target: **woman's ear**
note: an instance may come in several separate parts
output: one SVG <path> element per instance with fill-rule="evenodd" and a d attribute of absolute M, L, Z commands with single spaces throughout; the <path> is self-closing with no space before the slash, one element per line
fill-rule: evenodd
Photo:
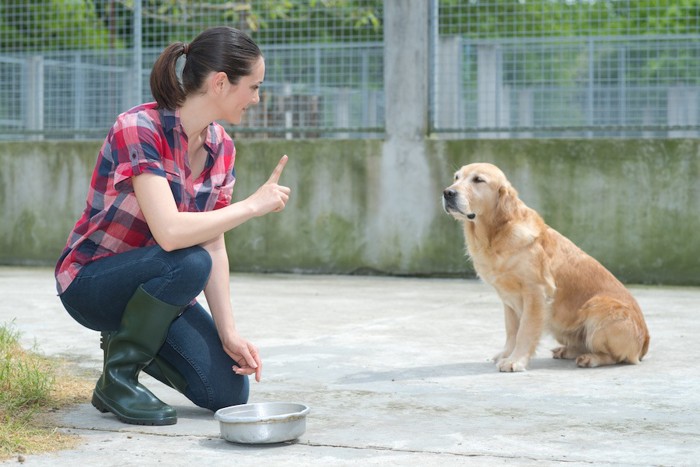
<path fill-rule="evenodd" d="M 215 72 L 211 77 L 209 81 L 210 85 L 210 89 L 214 92 L 215 95 L 220 95 L 224 90 L 228 82 L 228 78 L 226 73 L 222 72 Z"/>

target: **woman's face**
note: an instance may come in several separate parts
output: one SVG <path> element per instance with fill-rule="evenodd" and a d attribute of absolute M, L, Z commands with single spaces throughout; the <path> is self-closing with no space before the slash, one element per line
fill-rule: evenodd
<path fill-rule="evenodd" d="M 240 78 L 237 84 L 228 83 L 228 85 L 221 102 L 223 117 L 228 123 L 236 125 L 240 123 L 247 108 L 259 102 L 259 89 L 264 79 L 265 69 L 264 59 L 261 56 L 253 66 L 251 74 Z"/>

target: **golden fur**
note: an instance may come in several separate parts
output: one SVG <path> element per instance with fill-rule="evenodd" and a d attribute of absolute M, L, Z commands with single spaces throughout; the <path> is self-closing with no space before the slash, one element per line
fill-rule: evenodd
<path fill-rule="evenodd" d="M 538 213 L 526 206 L 501 170 L 492 164 L 474 163 L 463 167 L 456 172 L 454 183 L 443 191 L 443 205 L 446 212 L 463 223 L 466 246 L 477 274 L 487 283 L 494 287 L 504 305 L 505 314 L 506 342 L 503 350 L 494 357 L 499 371 L 525 371 L 544 331 L 550 332 L 562 346 L 553 350 L 553 358 L 574 359 L 579 367 L 593 367 L 624 362 L 637 364 L 648 351 L 649 336 L 645 321 L 637 302 L 625 287 L 602 265 L 544 222 Z"/>

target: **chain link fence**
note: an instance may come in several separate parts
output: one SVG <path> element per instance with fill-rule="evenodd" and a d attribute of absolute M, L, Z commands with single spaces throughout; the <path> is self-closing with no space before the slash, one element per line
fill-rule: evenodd
<path fill-rule="evenodd" d="M 4 0 L 0 1 L 0 139 L 102 138 L 118 113 L 141 102 L 152 100 L 148 85 L 149 69 L 164 46 L 175 40 L 189 41 L 205 27 L 226 24 L 245 30 L 258 42 L 266 58 L 266 76 L 259 105 L 250 109 L 242 125 L 229 129 L 234 133 L 253 133 L 256 137 L 317 138 L 355 138 L 382 137 L 384 129 L 384 86 L 393 83 L 384 83 L 383 0 L 194 1 L 190 0 Z M 589 137 L 697 137 L 700 129 L 700 0 L 430 0 L 431 49 L 430 130 L 435 138 Z"/>
<path fill-rule="evenodd" d="M 445 0 L 439 3 L 434 35 L 437 72 L 434 80 L 431 116 L 432 132 L 446 137 L 697 137 L 700 126 L 700 2 L 696 0 L 573 0 L 468 1 Z"/>
<path fill-rule="evenodd" d="M 258 42 L 265 56 L 267 71 L 259 105 L 250 109 L 243 124 L 230 131 L 255 133 L 261 137 L 343 137 L 381 134 L 383 122 L 383 72 L 381 2 L 371 1 L 304 2 L 97 0 L 72 1 L 64 0 L 3 0 L 0 9 L 0 138 L 101 138 L 119 113 L 139 103 L 152 100 L 148 83 L 151 67 L 164 47 L 174 41 L 190 41 L 204 28 L 224 24 L 245 30 Z"/>

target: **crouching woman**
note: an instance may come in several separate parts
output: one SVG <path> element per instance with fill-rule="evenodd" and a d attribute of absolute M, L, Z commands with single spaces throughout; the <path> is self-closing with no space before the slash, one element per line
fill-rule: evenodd
<path fill-rule="evenodd" d="M 259 102 L 258 90 L 264 78 L 265 64 L 259 48 L 247 35 L 233 28 L 219 27 L 205 30 L 189 44 L 178 42 L 167 47 L 157 60 L 151 74 L 151 90 L 156 102 L 140 105 L 118 116 L 100 151 L 88 191 L 87 206 L 74 227 L 56 267 L 57 291 L 66 310 L 79 324 L 102 333 L 104 368 L 93 392 L 92 403 L 100 412 L 110 412 L 126 424 L 165 425 L 177 423 L 177 412 L 137 381 L 142 371 L 180 391 L 196 405 L 212 410 L 248 402 L 250 374 L 260 381 L 262 363 L 256 347 L 237 332 L 230 298 L 228 258 L 223 233 L 257 216 L 284 209 L 291 190 L 277 183 L 288 158 L 284 155 L 268 181 L 247 199 L 231 204 L 235 153 L 233 142 L 216 120 L 239 124 L 246 109 Z M 203 291 L 210 311 L 205 310 L 195 299 Z M 181 79 L 176 74 L 177 59 L 185 59 Z"/>

